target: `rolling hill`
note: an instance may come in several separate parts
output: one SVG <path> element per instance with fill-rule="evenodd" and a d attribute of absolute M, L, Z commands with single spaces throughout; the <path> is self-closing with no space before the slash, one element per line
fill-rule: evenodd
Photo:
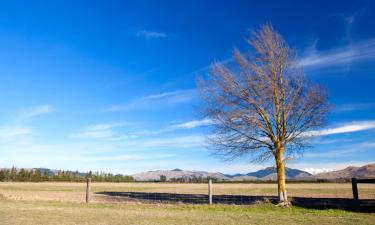
<path fill-rule="evenodd" d="M 202 171 L 192 171 L 177 169 L 173 169 L 175 170 L 161 170 L 151 171 L 134 174 L 131 176 L 133 176 L 135 180 L 139 181 L 158 180 L 159 180 L 162 175 L 166 176 L 167 180 L 169 180 L 173 178 L 179 178 L 190 179 L 196 177 L 203 177 L 201 178 L 211 177 L 215 178 L 219 180 L 230 180 L 224 174 L 216 172 L 217 173 L 213 173 Z"/>
<path fill-rule="evenodd" d="M 249 176 L 254 176 L 260 179 L 265 180 L 276 180 L 277 178 L 276 168 L 274 167 L 267 167 L 267 168 L 254 172 L 246 174 Z M 294 169 L 286 167 L 285 170 L 287 180 L 288 179 L 305 178 L 313 176 L 309 173 L 298 169 Z"/>
<path fill-rule="evenodd" d="M 219 172 L 213 173 L 202 171 L 193 171 L 177 169 L 171 170 L 161 170 L 151 171 L 139 173 L 132 175 L 135 179 L 140 181 L 155 180 L 159 180 L 161 175 L 166 176 L 167 180 L 174 178 L 179 178 L 190 179 L 196 177 L 201 177 L 203 178 L 212 177 L 218 180 L 238 181 L 249 180 L 277 180 L 276 169 L 273 167 L 269 167 L 264 169 L 254 172 L 246 174 L 236 174 L 232 175 L 220 173 Z M 308 178 L 313 176 L 305 171 L 290 168 L 286 168 L 286 173 L 287 179 Z"/>
<path fill-rule="evenodd" d="M 318 179 L 324 179 L 331 180 L 343 178 L 350 178 L 354 177 L 359 178 L 370 178 L 370 177 L 374 178 L 375 176 L 375 163 L 371 164 L 370 164 L 359 167 L 350 166 L 344 169 L 335 171 L 316 174 L 314 177 Z"/>
<path fill-rule="evenodd" d="M 153 181 L 159 180 L 161 175 L 166 176 L 167 180 L 182 178 L 188 180 L 194 178 L 204 178 L 211 177 L 219 180 L 236 181 L 257 180 L 261 181 L 276 180 L 277 176 L 275 167 L 267 167 L 267 168 L 245 174 L 225 174 L 218 172 L 211 172 L 191 170 L 174 169 L 172 170 L 161 170 L 151 171 L 133 174 L 134 179 L 138 181 Z M 322 179 L 326 180 L 345 179 L 354 177 L 359 178 L 375 178 L 375 163 L 370 164 L 359 167 L 350 166 L 344 169 L 335 171 L 321 173 L 313 175 L 305 171 L 286 167 L 286 175 L 287 179 L 298 180 L 311 180 Z M 33 170 L 38 170 L 43 173 L 47 173 L 50 175 L 56 175 L 59 170 L 54 170 L 46 168 L 33 168 Z M 78 172 L 81 176 L 85 176 L 87 173 Z"/>

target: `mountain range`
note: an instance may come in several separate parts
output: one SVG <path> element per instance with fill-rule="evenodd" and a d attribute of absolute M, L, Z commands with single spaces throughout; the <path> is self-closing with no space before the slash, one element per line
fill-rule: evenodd
<path fill-rule="evenodd" d="M 212 173 L 203 171 L 187 170 L 176 169 L 172 170 L 161 170 L 151 171 L 133 174 L 134 179 L 138 181 L 142 181 L 159 180 L 161 176 L 165 176 L 167 180 L 174 178 L 176 179 L 181 178 L 185 179 L 200 178 L 198 177 L 204 178 L 211 177 L 220 180 L 234 181 L 255 180 L 265 181 L 270 180 L 277 180 L 277 175 L 275 167 L 267 167 L 267 168 L 245 174 L 236 174 L 232 175 L 228 174 L 224 174 L 219 172 Z M 330 180 L 355 177 L 359 178 L 370 177 L 375 177 L 375 163 L 360 167 L 356 167 L 350 166 L 344 169 L 340 170 L 322 173 L 313 175 L 305 171 L 297 169 L 287 168 L 285 170 L 287 179 L 298 180 L 312 180 L 321 179 Z"/>
<path fill-rule="evenodd" d="M 211 172 L 191 170 L 183 170 L 179 169 L 167 170 L 161 170 L 151 171 L 133 174 L 134 179 L 138 181 L 153 181 L 160 180 L 160 176 L 165 176 L 167 181 L 173 179 L 181 179 L 188 180 L 194 178 L 204 178 L 211 177 L 218 180 L 225 181 L 249 181 L 256 180 L 261 181 L 276 180 L 277 176 L 275 167 L 267 167 L 267 168 L 244 174 L 239 173 L 237 174 L 225 174 L 218 172 Z M 353 177 L 360 178 L 375 178 L 375 163 L 370 164 L 359 167 L 350 166 L 341 170 L 321 173 L 313 175 L 305 171 L 286 167 L 285 171 L 286 173 L 286 178 L 290 180 L 317 180 L 319 179 L 326 180 L 349 179 Z M 50 175 L 57 175 L 59 170 L 44 168 L 33 168 L 33 170 L 37 170 Z M 85 176 L 87 173 L 78 172 L 80 176 Z"/>
<path fill-rule="evenodd" d="M 347 178 L 353 178 L 351 177 L 360 178 L 367 178 L 372 177 L 370 178 L 375 178 L 375 163 L 371 164 L 370 164 L 359 167 L 350 166 L 344 169 L 335 171 L 328 172 L 317 174 L 314 176 L 318 179 L 325 179 L 330 180 L 334 179 Z"/>
<path fill-rule="evenodd" d="M 219 180 L 226 180 L 229 178 L 223 174 L 218 172 L 214 173 L 207 172 L 203 171 L 193 171 L 177 169 L 173 169 L 175 170 L 161 170 L 151 171 L 134 174 L 132 175 L 135 180 L 140 181 L 159 180 L 161 175 L 162 176 L 166 176 L 167 181 L 173 178 L 175 178 L 190 179 L 195 177 L 198 178 L 200 177 L 205 178 L 210 177 L 215 178 Z"/>
<path fill-rule="evenodd" d="M 139 173 L 132 175 L 134 179 L 140 181 L 155 180 L 159 180 L 161 176 L 165 176 L 169 180 L 173 178 L 177 179 L 178 178 L 188 179 L 197 178 L 201 177 L 202 178 L 212 177 L 218 180 L 237 181 L 250 180 L 277 180 L 277 175 L 275 167 L 268 167 L 258 171 L 245 174 L 237 174 L 231 175 L 218 172 L 213 173 L 204 171 L 186 170 L 177 169 L 171 170 L 161 170 L 151 171 Z M 313 176 L 309 173 L 301 170 L 289 168 L 286 168 L 286 175 L 287 179 L 303 179 L 308 178 Z"/>

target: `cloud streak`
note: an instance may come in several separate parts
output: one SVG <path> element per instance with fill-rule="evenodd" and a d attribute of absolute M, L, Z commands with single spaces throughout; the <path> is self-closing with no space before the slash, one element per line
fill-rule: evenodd
<path fill-rule="evenodd" d="M 153 31 L 147 30 L 140 30 L 136 32 L 136 36 L 139 37 L 140 37 L 146 40 L 157 39 L 163 39 L 168 37 L 168 35 L 166 33 Z"/>
<path fill-rule="evenodd" d="M 306 68 L 321 67 L 327 67 L 340 65 L 344 65 L 350 63 L 366 61 L 370 60 L 375 59 L 375 39 L 368 40 L 352 44 L 346 47 L 324 52 L 318 52 L 314 50 L 304 57 L 299 61 L 300 65 Z"/>
<path fill-rule="evenodd" d="M 334 108 L 334 112 L 338 113 L 343 112 L 357 111 L 364 110 L 374 109 L 375 107 L 375 103 L 359 103 L 355 104 L 344 104 L 336 105 Z"/>
<path fill-rule="evenodd" d="M 316 43 L 309 47 L 308 49 L 298 61 L 297 59 L 297 63 L 307 70 L 322 68 L 326 68 L 339 66 L 343 66 L 347 67 L 351 64 L 369 61 L 375 59 L 375 39 L 369 39 L 354 43 L 351 43 L 346 46 L 340 47 L 335 49 L 324 51 L 316 51 Z M 210 65 L 198 69 L 188 74 L 190 75 L 203 74 L 208 72 L 211 67 Z M 234 58 L 231 57 L 226 59 L 218 61 L 220 63 L 229 67 L 233 66 L 235 62 Z M 249 52 L 244 52 L 245 56 L 250 55 Z"/>
<path fill-rule="evenodd" d="M 22 136 L 27 135 L 32 133 L 31 130 L 31 128 L 23 126 L 4 126 L 0 127 L 0 142 L 6 142 L 14 140 L 19 137 Z"/>
<path fill-rule="evenodd" d="M 334 150 L 321 152 L 314 152 L 308 153 L 303 156 L 306 158 L 325 158 L 323 159 L 332 158 L 338 158 L 355 156 L 359 154 L 360 153 L 366 152 L 369 150 L 373 150 L 375 147 L 375 142 L 367 141 L 365 142 L 357 143 L 349 145 L 345 145 L 344 147 L 335 148 Z"/>
<path fill-rule="evenodd" d="M 35 107 L 26 108 L 22 110 L 20 110 L 18 114 L 19 118 L 24 119 L 26 119 L 41 115 L 50 113 L 54 111 L 54 107 L 52 105 L 48 104 L 42 104 L 44 105 L 33 106 Z"/>
<path fill-rule="evenodd" d="M 113 105 L 101 110 L 101 112 L 112 112 L 132 110 L 143 109 L 150 109 L 150 107 L 155 108 L 162 106 L 167 106 L 174 105 L 191 101 L 196 95 L 196 91 L 193 89 L 188 89 L 184 90 L 180 90 L 149 95 L 134 100 L 126 104 L 119 104 Z"/>
<path fill-rule="evenodd" d="M 122 155 L 100 156 L 88 156 L 82 157 L 81 161 L 95 162 L 99 162 L 103 161 L 114 162 L 121 161 L 119 162 L 128 161 L 149 160 L 162 159 L 171 158 L 177 155 L 173 154 L 150 154 L 146 155 L 136 154 L 120 154 Z"/>
<path fill-rule="evenodd" d="M 363 131 L 373 129 L 375 129 L 375 121 L 354 121 L 356 122 L 351 122 L 337 127 L 325 129 L 317 131 L 313 131 L 307 132 L 304 134 L 307 136 L 324 136 L 338 134 L 349 133 Z"/>
<path fill-rule="evenodd" d="M 127 142 L 126 145 L 127 147 L 131 147 L 143 149 L 156 149 L 163 150 L 161 149 L 182 148 L 188 148 L 197 147 L 195 148 L 201 147 L 204 143 L 205 137 L 201 135 L 188 135 L 188 136 L 166 137 L 157 138 L 141 139 L 135 141 Z"/>
<path fill-rule="evenodd" d="M 213 123 L 213 121 L 212 120 L 205 118 L 207 119 L 197 120 L 193 120 L 186 122 L 178 124 L 171 126 L 171 129 L 192 129 L 198 127 L 212 125 Z"/>
<path fill-rule="evenodd" d="M 99 139 L 107 139 L 116 137 L 119 134 L 113 129 L 125 126 L 125 123 L 121 122 L 109 122 L 111 123 L 98 124 L 87 126 L 87 127 L 82 130 L 84 131 L 75 134 L 69 135 L 72 137 L 94 138 Z"/>

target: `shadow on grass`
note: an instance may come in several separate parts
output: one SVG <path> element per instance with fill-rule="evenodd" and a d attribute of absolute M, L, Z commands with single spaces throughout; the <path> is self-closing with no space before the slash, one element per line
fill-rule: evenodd
<path fill-rule="evenodd" d="M 102 195 L 113 201 L 120 202 L 138 201 L 145 202 L 168 203 L 208 204 L 208 196 L 201 194 L 185 194 L 141 192 L 97 192 L 96 194 Z M 352 199 L 338 198 L 319 198 L 297 197 L 292 197 L 291 200 L 292 205 L 294 205 L 305 208 L 314 209 L 342 209 L 359 212 L 375 212 L 375 200 L 364 200 L 356 201 Z M 269 202 L 269 203 L 277 204 L 277 197 L 271 196 L 258 196 L 236 195 L 213 195 L 213 204 L 224 204 L 247 205 Z"/>

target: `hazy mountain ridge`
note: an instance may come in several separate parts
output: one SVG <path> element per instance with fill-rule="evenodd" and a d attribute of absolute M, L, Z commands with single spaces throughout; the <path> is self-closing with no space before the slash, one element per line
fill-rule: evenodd
<path fill-rule="evenodd" d="M 262 181 L 275 180 L 277 179 L 277 175 L 275 167 L 267 167 L 267 168 L 245 174 L 225 174 L 218 172 L 211 172 L 191 170 L 174 169 L 172 170 L 162 170 L 150 171 L 134 174 L 132 175 L 136 181 L 155 181 L 160 180 L 160 176 L 166 176 L 167 181 L 174 179 L 180 179 L 189 180 L 195 178 L 200 178 L 204 179 L 210 177 L 222 181 L 246 181 L 257 180 Z M 286 175 L 287 179 L 294 180 L 326 180 L 349 179 L 353 177 L 360 178 L 375 178 L 375 163 L 370 164 L 359 167 L 350 166 L 341 170 L 320 173 L 314 175 L 302 170 L 290 168 L 285 168 Z M 52 176 L 57 175 L 60 170 L 45 168 L 33 168 L 30 170 L 39 170 L 42 174 L 46 173 Z M 75 171 L 77 173 L 81 176 L 85 176 L 87 173 Z"/>
<path fill-rule="evenodd" d="M 266 179 L 269 177 L 271 178 L 277 174 L 276 169 L 275 167 L 267 167 L 267 168 L 250 173 L 246 174 L 249 176 L 254 176 L 261 179 Z M 287 179 L 294 179 L 297 177 L 310 177 L 313 176 L 309 173 L 305 171 L 297 169 L 290 168 L 286 167 L 285 170 L 285 172 Z"/>
<path fill-rule="evenodd" d="M 212 177 L 218 180 L 236 181 L 253 180 L 267 181 L 268 180 L 277 180 L 277 175 L 275 167 L 267 167 L 267 168 L 245 174 L 241 174 L 239 173 L 231 175 L 232 174 L 225 174 L 218 172 L 213 173 L 211 172 L 190 170 L 173 169 L 175 170 L 161 170 L 151 171 L 134 174 L 132 175 L 135 180 L 142 181 L 159 180 L 162 175 L 166 176 L 167 180 L 180 178 L 186 179 L 197 178 L 201 177 L 202 178 Z M 318 180 L 316 179 L 332 180 L 344 178 L 350 178 L 354 177 L 361 178 L 365 178 L 375 177 L 375 163 L 360 167 L 356 167 L 350 166 L 344 169 L 330 172 L 321 173 L 313 175 L 305 171 L 286 167 L 285 169 L 286 177 L 287 179 L 296 180 Z"/>
<path fill-rule="evenodd" d="M 189 179 L 196 177 L 196 178 L 200 177 L 205 178 L 210 177 L 214 178 L 218 180 L 237 181 L 250 180 L 276 180 L 277 176 L 275 167 L 269 167 L 264 169 L 246 174 L 236 174 L 232 175 L 228 174 L 224 174 L 219 172 L 214 173 L 202 171 L 193 171 L 177 169 L 171 170 L 161 170 L 151 171 L 134 174 L 132 175 L 135 180 L 143 181 L 152 180 L 159 180 L 161 175 L 166 176 L 167 180 L 180 178 Z M 307 172 L 298 169 L 286 168 L 286 173 L 287 179 L 304 178 L 308 178 L 313 176 Z"/>
<path fill-rule="evenodd" d="M 192 171 L 177 169 L 173 169 L 175 170 L 160 170 L 144 172 L 133 174 L 134 179 L 138 181 L 159 180 L 161 175 L 166 176 L 167 180 L 169 180 L 173 178 L 179 178 L 190 179 L 194 177 L 200 177 L 204 178 L 209 177 L 215 178 L 219 180 L 227 180 L 228 178 L 223 174 L 218 172 L 214 173 L 202 171 Z"/>
<path fill-rule="evenodd" d="M 340 170 L 322 173 L 321 173 L 314 175 L 315 178 L 320 179 L 325 179 L 330 180 L 334 179 L 347 178 L 353 178 L 351 177 L 360 178 L 375 178 L 375 163 L 371 163 L 373 164 L 370 164 L 359 167 L 350 166 L 344 169 Z"/>

